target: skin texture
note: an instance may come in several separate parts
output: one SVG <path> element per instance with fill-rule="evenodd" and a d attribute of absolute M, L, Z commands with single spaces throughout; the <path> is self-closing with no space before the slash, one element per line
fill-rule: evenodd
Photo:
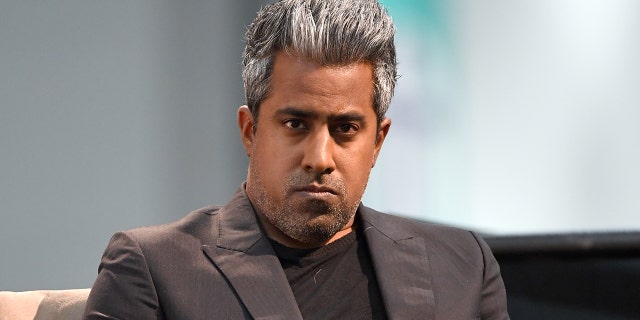
<path fill-rule="evenodd" d="M 371 169 L 374 165 L 390 126 L 391 121 L 386 117 L 378 127 L 373 106 L 373 70 L 369 63 L 357 63 L 341 66 L 323 66 L 281 51 L 275 57 L 269 96 L 261 103 L 257 123 L 246 105 L 238 109 L 238 122 L 244 147 L 250 159 L 246 187 L 247 193 L 268 236 L 284 245 L 301 248 L 318 247 L 336 240 L 351 232 L 356 211 L 366 187 Z"/>

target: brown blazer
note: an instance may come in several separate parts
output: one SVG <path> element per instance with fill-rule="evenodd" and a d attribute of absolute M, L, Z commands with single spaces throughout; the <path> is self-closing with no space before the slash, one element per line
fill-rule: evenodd
<path fill-rule="evenodd" d="M 193 212 L 176 222 L 170 224 L 140 228 L 115 234 L 104 253 L 97 278 L 87 302 L 84 319 L 301 319 L 300 312 L 280 264 L 268 240 L 260 227 L 248 198 L 242 187 L 225 207 L 208 207 Z M 507 319 L 506 296 L 498 265 L 485 242 L 473 232 L 417 222 L 380 213 L 361 205 L 358 214 L 369 248 L 387 314 L 390 319 Z"/>

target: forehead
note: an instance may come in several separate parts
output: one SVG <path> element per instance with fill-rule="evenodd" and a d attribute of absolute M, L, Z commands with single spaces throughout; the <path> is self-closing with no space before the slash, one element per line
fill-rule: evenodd
<path fill-rule="evenodd" d="M 365 107 L 373 112 L 373 69 L 370 63 L 360 62 L 343 65 L 322 65 L 316 62 L 283 52 L 279 52 L 275 55 L 270 86 L 270 92 L 265 102 L 288 103 L 310 105 L 323 105 L 327 108 L 346 107 Z"/>

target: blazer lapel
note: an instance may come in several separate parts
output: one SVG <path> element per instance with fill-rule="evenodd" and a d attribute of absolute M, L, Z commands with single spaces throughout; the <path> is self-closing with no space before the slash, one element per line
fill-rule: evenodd
<path fill-rule="evenodd" d="M 390 319 L 434 319 L 435 309 L 434 294 L 432 288 L 432 281 L 428 255 L 424 239 L 412 235 L 398 229 L 381 214 L 363 206 L 359 208 L 362 220 L 363 231 L 368 244 L 370 254 L 387 314 Z"/>
<path fill-rule="evenodd" d="M 215 244 L 202 246 L 205 253 L 224 275 L 233 287 L 253 318 L 258 319 L 302 319 L 299 309 L 282 268 L 267 238 L 261 230 L 251 205 L 242 187 L 230 202 L 217 213 L 219 224 Z"/>

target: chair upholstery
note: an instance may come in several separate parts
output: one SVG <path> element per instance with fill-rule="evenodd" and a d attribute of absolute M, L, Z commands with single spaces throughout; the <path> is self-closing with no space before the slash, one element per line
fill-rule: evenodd
<path fill-rule="evenodd" d="M 34 291 L 12 292 L 6 291 L 0 292 L 0 320 L 77 320 L 81 319 L 90 289 L 71 289 L 67 290 L 40 290 Z"/>

